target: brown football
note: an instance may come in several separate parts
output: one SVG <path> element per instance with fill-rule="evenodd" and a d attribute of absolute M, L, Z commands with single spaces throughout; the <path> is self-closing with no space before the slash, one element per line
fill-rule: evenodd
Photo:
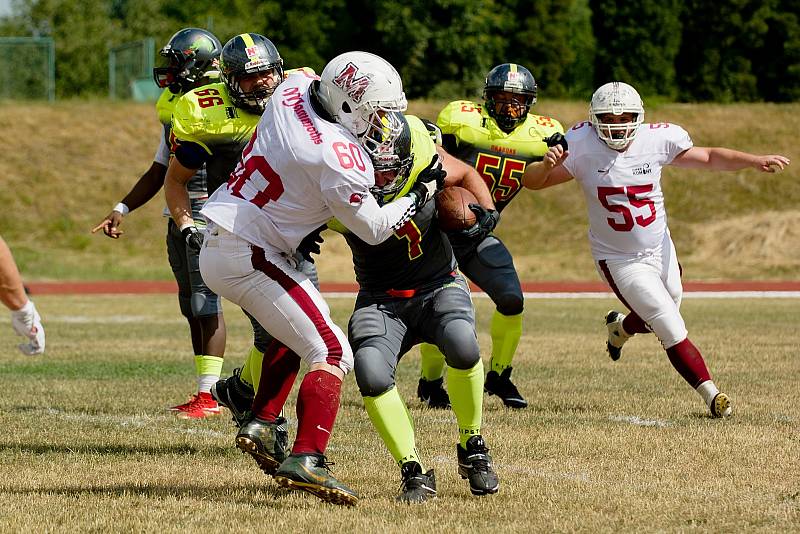
<path fill-rule="evenodd" d="M 476 217 L 474 212 L 468 208 L 469 204 L 478 202 L 475 196 L 469 191 L 463 188 L 456 186 L 446 188 L 437 194 L 436 199 L 436 204 L 438 213 L 437 217 L 441 228 L 446 231 L 459 230 L 467 228 L 476 223 Z"/>

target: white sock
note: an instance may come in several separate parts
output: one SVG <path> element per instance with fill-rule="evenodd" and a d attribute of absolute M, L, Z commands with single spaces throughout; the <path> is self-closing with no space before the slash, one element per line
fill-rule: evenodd
<path fill-rule="evenodd" d="M 707 380 L 699 385 L 696 389 L 697 393 L 701 396 L 707 406 L 710 409 L 713 400 L 719 392 L 717 387 L 712 380 Z"/>

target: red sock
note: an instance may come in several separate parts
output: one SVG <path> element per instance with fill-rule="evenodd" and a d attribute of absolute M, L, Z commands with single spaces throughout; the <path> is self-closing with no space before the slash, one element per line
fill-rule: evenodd
<path fill-rule="evenodd" d="M 640 317 L 634 312 L 632 311 L 626 315 L 622 322 L 622 326 L 625 332 L 630 335 L 641 333 L 650 333 L 651 331 Z"/>
<path fill-rule="evenodd" d="M 300 387 L 297 404 L 298 429 L 292 453 L 309 453 L 324 454 L 331 434 L 338 410 L 342 381 L 334 375 L 324 370 L 316 370 L 306 374 Z"/>
<path fill-rule="evenodd" d="M 673 366 L 678 372 L 689 384 L 692 388 L 696 389 L 701 383 L 711 379 L 710 375 L 702 356 L 699 351 L 687 337 L 686 339 L 666 350 L 669 359 Z"/>
<path fill-rule="evenodd" d="M 273 340 L 268 346 L 264 354 L 258 391 L 253 402 L 253 413 L 260 419 L 273 422 L 279 415 L 293 386 L 300 367 L 300 358 L 293 352 L 277 340 Z"/>

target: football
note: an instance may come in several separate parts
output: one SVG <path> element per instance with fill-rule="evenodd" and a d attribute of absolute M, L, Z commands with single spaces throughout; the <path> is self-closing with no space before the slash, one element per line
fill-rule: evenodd
<path fill-rule="evenodd" d="M 475 196 L 469 191 L 463 188 L 456 186 L 452 186 L 444 189 L 436 195 L 436 204 L 438 213 L 437 217 L 441 228 L 446 231 L 459 230 L 467 228 L 475 224 L 476 220 L 475 213 L 469 209 L 469 204 L 478 202 Z"/>

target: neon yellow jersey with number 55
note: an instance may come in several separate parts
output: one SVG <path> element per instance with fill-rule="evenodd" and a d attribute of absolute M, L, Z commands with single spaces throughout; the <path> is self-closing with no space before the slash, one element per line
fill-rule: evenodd
<path fill-rule="evenodd" d="M 564 133 L 563 127 L 557 120 L 544 116 L 531 114 L 511 132 L 507 133 L 500 129 L 496 122 L 481 105 L 470 101 L 461 100 L 449 103 L 439 114 L 437 124 L 442 131 L 445 148 L 454 156 L 473 166 L 481 174 L 490 190 L 497 209 L 501 211 L 521 189 L 521 178 L 528 163 L 542 160 L 548 148 L 543 139 L 555 133 Z"/>

